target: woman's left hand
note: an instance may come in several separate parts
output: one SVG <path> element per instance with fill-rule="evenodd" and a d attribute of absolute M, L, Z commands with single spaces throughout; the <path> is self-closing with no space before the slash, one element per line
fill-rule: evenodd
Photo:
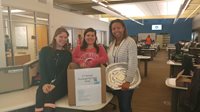
<path fill-rule="evenodd" d="M 125 91 L 128 90 L 129 90 L 130 84 L 129 82 L 126 82 L 121 85 L 118 86 L 122 88 L 121 89 Z"/>

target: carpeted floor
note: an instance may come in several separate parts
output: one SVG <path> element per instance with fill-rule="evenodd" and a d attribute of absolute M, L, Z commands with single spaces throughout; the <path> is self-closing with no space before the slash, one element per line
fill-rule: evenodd
<path fill-rule="evenodd" d="M 140 64 L 140 69 L 142 80 L 142 82 L 140 86 L 136 89 L 134 94 L 133 97 L 133 102 L 132 106 L 133 108 L 133 112 L 170 112 L 170 108 L 171 92 L 170 88 L 166 87 L 165 82 L 166 79 L 169 75 L 169 65 L 166 64 L 167 58 L 167 52 L 166 50 L 162 50 L 160 51 L 159 51 L 153 61 L 149 61 L 148 66 L 148 76 L 146 77 L 144 77 L 144 73 L 143 68 L 144 66 L 142 61 Z M 103 109 L 97 112 L 119 112 L 118 106 L 117 105 L 117 109 L 113 111 L 110 104 Z M 118 105 L 116 97 L 115 96 L 112 102 Z"/>
<path fill-rule="evenodd" d="M 167 58 L 167 51 L 163 50 L 162 50 L 158 52 L 158 53 L 154 59 L 154 60 L 149 62 L 148 65 L 148 75 L 147 77 L 143 77 L 143 69 L 141 69 L 142 80 L 142 82 L 140 86 L 135 92 L 134 96 L 133 97 L 133 111 L 136 112 L 170 112 L 171 89 L 167 87 L 166 88 L 165 81 L 168 76 L 169 78 L 169 65 L 166 64 Z M 141 62 L 140 67 L 140 68 L 144 67 L 143 66 Z"/>

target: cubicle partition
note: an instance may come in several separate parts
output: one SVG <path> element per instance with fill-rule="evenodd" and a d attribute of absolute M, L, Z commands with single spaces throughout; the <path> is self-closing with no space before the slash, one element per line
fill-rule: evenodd
<path fill-rule="evenodd" d="M 38 60 L 34 60 L 19 66 L 2 67 L 0 69 L 0 93 L 10 92 L 12 91 L 24 89 L 30 87 L 32 82 L 32 77 L 36 75 L 38 71 Z"/>

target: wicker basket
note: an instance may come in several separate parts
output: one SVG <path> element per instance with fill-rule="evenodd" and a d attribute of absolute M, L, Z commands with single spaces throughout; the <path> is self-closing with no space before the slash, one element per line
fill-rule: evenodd
<path fill-rule="evenodd" d="M 118 87 L 118 86 L 125 82 L 126 74 L 126 72 L 128 67 L 127 63 L 113 63 L 115 64 L 111 64 L 106 67 L 106 80 L 107 86 L 108 86 L 113 89 L 115 90 L 119 90 L 122 88 Z M 141 79 L 139 70 L 137 67 L 137 71 L 136 74 L 133 75 L 135 75 L 133 80 L 130 84 L 130 85 L 129 89 L 133 89 L 138 86 L 141 82 Z"/>

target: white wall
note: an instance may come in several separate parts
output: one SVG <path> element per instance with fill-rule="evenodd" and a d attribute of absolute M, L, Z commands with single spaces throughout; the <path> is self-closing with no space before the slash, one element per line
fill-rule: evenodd
<path fill-rule="evenodd" d="M 50 15 L 50 42 L 51 40 L 53 35 L 56 29 L 60 26 L 66 26 L 70 27 L 81 28 L 85 29 L 89 27 L 93 27 L 94 29 L 106 31 L 108 32 L 109 28 L 109 23 L 103 22 L 99 20 L 87 17 L 87 16 L 80 15 L 65 11 L 64 11 L 57 9 L 53 8 L 53 0 L 47 0 L 47 4 L 44 4 L 37 1 L 39 0 L 2 0 L 2 4 L 19 8 L 25 9 L 29 9 L 35 11 L 47 13 Z M 108 38 L 108 35 L 107 36 Z"/>
<path fill-rule="evenodd" d="M 2 1 L 0 0 L 0 43 L 1 41 L 0 48 L 0 67 L 2 67 L 6 66 L 6 64 L 5 59 L 6 61 L 5 56 L 5 50 L 4 39 L 3 26 L 2 13 L 2 6 L 1 5 Z"/>
<path fill-rule="evenodd" d="M 192 29 L 195 29 L 200 28 L 200 14 L 196 16 L 193 18 L 192 26 Z"/>
<path fill-rule="evenodd" d="M 198 33 L 198 42 L 200 42 L 200 14 L 199 14 L 193 18 L 192 27 L 192 29 L 197 31 Z"/>
<path fill-rule="evenodd" d="M 50 15 L 50 19 L 51 31 L 52 35 L 51 33 L 52 36 L 57 27 L 62 26 L 60 25 L 65 25 L 69 27 L 80 28 L 85 29 L 91 27 L 97 30 L 105 31 L 109 32 L 109 23 L 104 22 L 94 19 L 81 15 L 79 15 L 72 13 L 56 9 L 54 9 Z M 107 44 L 105 45 L 109 45 L 109 41 L 108 39 L 110 38 L 107 38 Z M 108 37 L 108 36 L 109 35 L 105 36 Z M 108 32 L 107 34 L 109 34 Z"/>

